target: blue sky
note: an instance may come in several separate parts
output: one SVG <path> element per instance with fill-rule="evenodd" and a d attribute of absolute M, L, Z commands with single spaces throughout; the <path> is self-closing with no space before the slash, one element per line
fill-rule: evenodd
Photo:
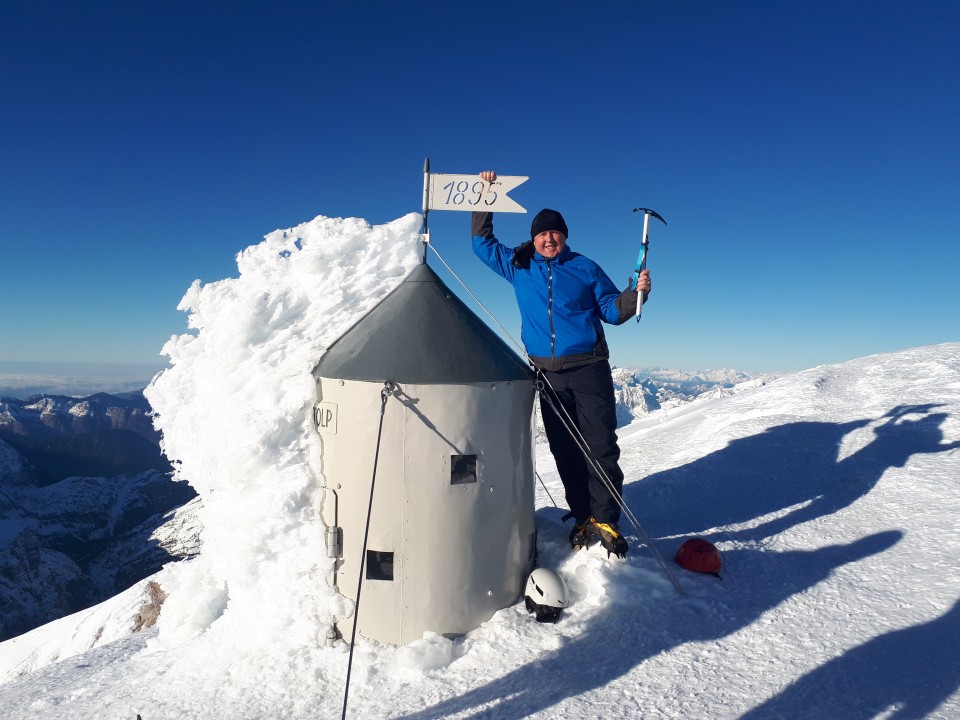
<path fill-rule="evenodd" d="M 670 223 L 653 226 L 649 258 L 655 291 L 641 322 L 608 329 L 614 362 L 619 365 L 790 371 L 880 352 L 960 339 L 960 123 L 960 5 L 954 2 L 483 2 L 58 2 L 33 0 L 0 4 L 0 362 L 164 364 L 157 354 L 169 335 L 186 331 L 186 317 L 175 308 L 192 281 L 236 276 L 235 254 L 275 228 L 294 226 L 321 214 L 385 222 L 420 209 L 423 159 L 429 155 L 434 172 L 467 173 L 488 169 L 532 178 L 511 194 L 530 214 L 496 216 L 497 235 L 512 245 L 526 238 L 533 212 L 549 206 L 565 214 L 572 248 L 594 257 L 620 285 L 636 262 L 642 225 L 634 206 L 653 207 Z M 480 297 L 518 335 L 509 287 L 480 265 L 469 250 L 469 214 L 435 212 L 429 219 L 436 246 Z"/>

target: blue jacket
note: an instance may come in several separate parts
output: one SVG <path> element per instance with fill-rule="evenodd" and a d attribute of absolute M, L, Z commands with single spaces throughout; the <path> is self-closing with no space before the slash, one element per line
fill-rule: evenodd
<path fill-rule="evenodd" d="M 637 293 L 629 290 L 621 292 L 594 261 L 565 247 L 559 256 L 550 260 L 535 252 L 527 270 L 512 263 L 515 248 L 509 248 L 497 241 L 492 232 L 492 219 L 478 223 L 475 217 L 473 244 L 474 252 L 483 262 L 513 285 L 522 320 L 521 338 L 534 365 L 547 370 L 558 370 L 585 364 L 610 357 L 600 321 L 618 326 L 635 314 Z"/>

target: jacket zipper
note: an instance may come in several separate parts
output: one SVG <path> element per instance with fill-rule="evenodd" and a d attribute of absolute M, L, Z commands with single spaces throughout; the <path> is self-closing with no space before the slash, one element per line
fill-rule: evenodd
<path fill-rule="evenodd" d="M 553 300 L 552 286 L 553 280 L 552 270 L 550 260 L 545 260 L 548 273 L 548 317 L 551 334 L 551 358 L 555 360 L 555 333 L 552 310 Z"/>

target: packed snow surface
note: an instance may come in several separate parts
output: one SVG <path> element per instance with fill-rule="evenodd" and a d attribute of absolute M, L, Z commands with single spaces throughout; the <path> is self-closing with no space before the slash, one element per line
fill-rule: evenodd
<path fill-rule="evenodd" d="M 626 500 L 686 591 L 681 597 L 625 521 L 633 548 L 625 561 L 607 560 L 599 549 L 571 553 L 558 509 L 538 486 L 539 564 L 556 569 L 571 588 L 572 604 L 557 625 L 537 624 L 518 602 L 461 639 L 430 635 L 402 648 L 361 641 L 356 648 L 347 716 L 357 718 L 960 718 L 960 542 L 955 529 L 960 510 L 960 344 L 944 344 L 824 366 L 655 413 L 620 430 Z M 157 628 L 130 635 L 130 623 L 146 596 L 144 587 L 0 645 L 0 718 L 308 718 L 340 717 L 348 647 L 323 644 L 331 617 L 351 608 L 329 588 L 319 502 L 321 441 L 311 426 L 312 368 L 326 347 L 383 297 L 416 264 L 417 215 L 382 226 L 324 218 L 272 235 L 238 255 L 240 277 L 192 287 L 182 302 L 193 332 L 173 338 L 165 348 L 172 365 L 148 388 L 169 457 L 203 497 L 204 547 L 197 559 L 168 566 L 154 578 L 168 595 Z M 707 537 L 725 553 L 723 579 L 686 572 L 669 561 L 681 541 L 692 536 Z M 562 504 L 562 489 L 549 451 L 540 445 L 536 465 L 552 497 Z"/>

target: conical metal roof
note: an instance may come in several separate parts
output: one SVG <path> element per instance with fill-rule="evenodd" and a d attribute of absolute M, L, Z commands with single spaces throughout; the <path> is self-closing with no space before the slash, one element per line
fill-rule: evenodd
<path fill-rule="evenodd" d="M 335 379 L 440 384 L 532 379 L 533 375 L 527 363 L 515 353 L 445 285 L 438 275 L 426 264 L 421 264 L 410 273 L 396 289 L 329 347 L 313 371 L 314 376 Z"/>

